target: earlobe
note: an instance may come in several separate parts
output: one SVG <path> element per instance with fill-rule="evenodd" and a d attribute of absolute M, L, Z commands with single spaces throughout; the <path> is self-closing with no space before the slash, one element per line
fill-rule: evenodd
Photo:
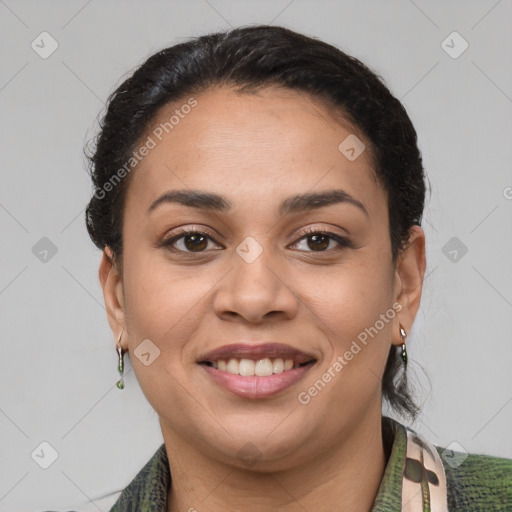
<path fill-rule="evenodd" d="M 112 251 L 107 245 L 102 254 L 99 269 L 99 278 L 103 293 L 109 324 L 116 340 L 125 327 L 124 304 L 124 300 L 122 288 L 122 279 L 120 275 L 113 264 Z"/>

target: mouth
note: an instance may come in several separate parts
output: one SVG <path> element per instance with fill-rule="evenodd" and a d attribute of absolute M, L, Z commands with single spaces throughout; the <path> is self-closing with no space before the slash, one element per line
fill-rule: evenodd
<path fill-rule="evenodd" d="M 254 345 L 241 344 L 224 346 L 200 357 L 197 362 L 214 381 L 223 388 L 239 396 L 246 398 L 263 398 L 274 395 L 283 391 L 301 379 L 315 364 L 317 360 L 314 356 L 282 344 L 268 344 Z"/>

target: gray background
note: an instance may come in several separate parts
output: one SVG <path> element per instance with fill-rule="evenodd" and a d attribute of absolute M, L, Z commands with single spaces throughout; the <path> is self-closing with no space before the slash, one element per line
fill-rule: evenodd
<path fill-rule="evenodd" d="M 0 280 L 1 342 L 0 375 L 0 511 L 73 510 L 107 511 L 118 495 L 163 441 L 155 413 L 146 401 L 127 362 L 126 388 L 122 393 L 113 386 L 117 378 L 114 341 L 107 322 L 97 271 L 100 255 L 86 234 L 83 212 L 92 190 L 82 156 L 83 143 L 95 134 L 97 116 L 108 96 L 131 69 L 157 50 L 195 35 L 236 26 L 261 23 L 281 25 L 325 40 L 358 57 L 379 73 L 406 107 L 416 127 L 432 189 L 425 216 L 428 265 L 421 310 L 409 338 L 410 370 L 424 414 L 411 426 L 441 447 L 456 441 L 465 451 L 512 457 L 512 379 L 511 375 L 512 279 L 512 174 L 512 143 L 511 1 L 330 1 L 278 0 L 254 2 L 225 0 L 159 1 L 0 1 L 0 38 L 2 42 L 0 88 L 2 149 L 0 201 L 1 251 Z M 45 440 L 59 453 L 49 469 L 42 469 L 30 455 Z M 30 45 L 45 30 L 59 43 L 56 51 L 44 60 Z M 470 46 L 457 59 L 447 53 L 441 43 L 455 30 Z M 43 236 L 51 240 L 58 252 L 40 253 Z M 446 42 L 456 54 L 462 49 L 462 40 L 450 38 Z"/>

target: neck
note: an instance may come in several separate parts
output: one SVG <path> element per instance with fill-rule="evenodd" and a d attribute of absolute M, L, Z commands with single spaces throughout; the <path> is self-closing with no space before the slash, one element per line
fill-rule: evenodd
<path fill-rule="evenodd" d="M 282 471 L 270 472 L 257 472 L 228 465 L 204 456 L 198 449 L 172 433 L 162 430 L 172 478 L 172 485 L 169 491 L 167 512 L 177 512 L 243 510 L 247 512 L 276 509 L 288 512 L 311 510 L 320 511 L 343 510 L 347 512 L 371 511 L 387 462 L 382 438 L 381 411 L 355 429 L 336 446 L 330 446 L 326 451 L 315 458 L 310 458 L 301 466 Z"/>

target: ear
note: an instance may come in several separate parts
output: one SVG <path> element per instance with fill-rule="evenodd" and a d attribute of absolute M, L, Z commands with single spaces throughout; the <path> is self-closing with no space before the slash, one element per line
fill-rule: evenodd
<path fill-rule="evenodd" d="M 396 316 L 395 321 L 396 324 L 393 329 L 392 342 L 395 345 L 401 345 L 402 341 L 400 335 L 398 322 L 400 322 L 407 334 L 409 333 L 420 305 L 424 277 L 426 265 L 425 244 L 425 234 L 421 227 L 414 225 L 410 231 L 410 235 L 407 246 L 398 257 L 395 274 L 395 301 L 401 304 L 402 308 Z"/>
<path fill-rule="evenodd" d="M 122 279 L 113 261 L 112 252 L 109 246 L 105 246 L 102 256 L 99 268 L 99 278 L 103 293 L 109 323 L 117 344 L 117 341 L 125 328 L 124 298 L 123 295 Z M 127 346 L 121 345 L 124 350 L 127 350 Z"/>

